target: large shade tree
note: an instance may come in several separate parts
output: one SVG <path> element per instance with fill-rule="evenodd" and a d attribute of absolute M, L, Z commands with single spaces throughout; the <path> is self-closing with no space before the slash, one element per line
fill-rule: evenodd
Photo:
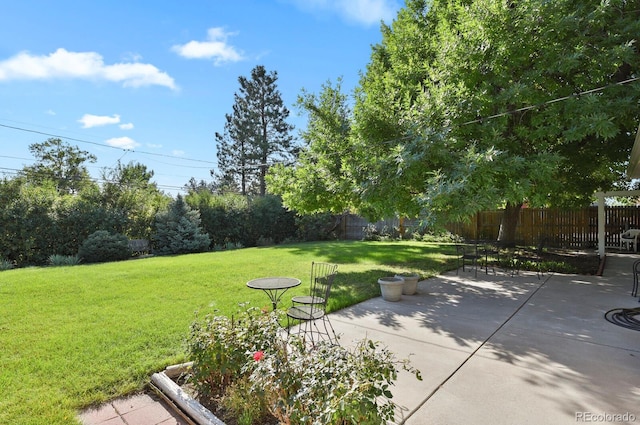
<path fill-rule="evenodd" d="M 282 195 L 284 204 L 300 213 L 311 214 L 322 212 L 341 213 L 357 205 L 358 198 L 351 195 L 353 191 L 353 177 L 347 160 L 351 155 L 343 151 L 350 148 L 349 139 L 351 132 L 351 110 L 348 105 L 348 97 L 341 92 L 342 79 L 335 84 L 325 83 L 322 87 L 322 92 L 318 95 L 303 90 L 296 105 L 302 113 L 308 115 L 308 126 L 300 134 L 304 144 L 299 153 L 296 166 L 292 167 L 284 164 L 275 164 L 267 177 L 270 192 Z"/>
<path fill-rule="evenodd" d="M 21 173 L 30 183 L 41 184 L 46 181 L 52 181 L 60 194 L 77 193 L 84 189 L 96 185 L 92 182 L 85 163 L 95 163 L 97 159 L 93 154 L 70 145 L 58 138 L 50 138 L 43 142 L 31 144 L 28 148 L 36 160 L 34 164 L 23 168 Z"/>
<path fill-rule="evenodd" d="M 170 198 L 159 190 L 156 183 L 152 182 L 154 172 L 142 164 L 131 162 L 125 165 L 118 161 L 115 167 L 102 169 L 102 178 L 103 182 L 99 202 L 105 207 L 111 210 L 116 210 L 126 217 L 126 223 L 123 233 L 133 239 L 150 239 L 154 220 L 157 213 L 169 203 Z"/>
<path fill-rule="evenodd" d="M 640 32 L 640 1 L 613 0 L 608 2 L 563 0 L 551 2 L 536 0 L 526 2 L 497 0 L 409 0 L 390 26 L 382 25 L 382 42 L 373 48 L 371 59 L 357 91 L 351 131 L 341 151 L 352 175 L 358 207 L 372 219 L 393 213 L 417 215 L 433 219 L 462 219 L 484 208 L 506 207 L 499 239 L 512 243 L 521 205 L 577 205 L 589 202 L 594 191 L 610 189 L 620 180 L 640 117 L 640 82 L 635 81 L 640 70 L 640 57 L 636 40 Z"/>
<path fill-rule="evenodd" d="M 264 195 L 266 191 L 265 177 L 270 164 L 290 160 L 296 149 L 291 132 L 294 127 L 287 122 L 289 111 L 284 104 L 277 86 L 278 75 L 276 71 L 267 72 L 264 66 L 258 65 L 251 71 L 251 78 L 239 76 L 240 90 L 235 95 L 235 101 L 232 114 L 227 114 L 223 133 L 216 133 L 217 155 L 220 174 L 212 173 L 224 187 L 233 187 L 236 183 L 243 195 L 255 193 Z"/>

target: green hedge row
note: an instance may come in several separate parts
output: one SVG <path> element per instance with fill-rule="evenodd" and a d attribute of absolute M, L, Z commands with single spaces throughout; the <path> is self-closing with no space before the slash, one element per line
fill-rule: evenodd
<path fill-rule="evenodd" d="M 155 247 L 153 237 L 157 230 L 157 213 L 165 213 L 160 204 L 146 205 L 148 213 L 144 215 L 138 212 L 144 209 L 138 204 L 135 212 L 113 206 L 109 206 L 98 196 L 59 194 L 54 188 L 43 186 L 22 186 L 5 180 L 0 182 L 0 258 L 18 267 L 29 265 L 46 265 L 52 255 L 76 256 L 82 245 L 93 232 L 100 231 L 124 235 L 130 239 L 149 239 Z M 185 203 L 199 214 L 202 231 L 209 236 L 209 245 L 206 249 L 213 250 L 231 246 L 247 247 L 261 245 L 276 244 L 291 240 L 320 240 L 330 238 L 331 216 L 321 215 L 310 217 L 300 217 L 283 207 L 278 197 L 268 195 L 264 197 L 245 197 L 238 195 L 214 195 L 208 192 L 193 192 L 185 197 Z"/>

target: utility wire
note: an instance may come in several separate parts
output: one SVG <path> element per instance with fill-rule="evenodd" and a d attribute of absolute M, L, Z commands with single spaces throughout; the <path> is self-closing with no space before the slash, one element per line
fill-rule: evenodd
<path fill-rule="evenodd" d="M 599 92 L 612 87 L 623 85 L 640 80 L 640 77 L 636 77 L 630 79 L 589 90 L 574 94 L 550 100 L 539 104 L 527 106 L 510 111 L 500 113 L 482 118 L 477 119 L 460 124 L 460 126 L 464 126 L 512 114 L 542 107 L 547 105 L 593 93 Z"/>
<path fill-rule="evenodd" d="M 525 111 L 539 108 L 548 105 L 574 98 L 603 91 L 612 87 L 624 85 L 638 81 L 640 77 L 636 77 L 596 88 L 565 96 L 552 99 L 538 104 L 527 106 L 476 119 L 462 123 L 458 126 L 464 126 L 481 122 Z M 139 151 L 132 149 L 124 149 L 104 144 L 71 137 L 67 137 L 41 131 L 3 124 L 0 124 L 0 127 L 39 134 L 51 137 L 55 137 L 98 146 L 125 151 L 124 155 L 129 152 L 174 159 L 218 165 L 216 162 L 186 158 L 180 158 L 170 155 L 143 151 Z M 395 143 L 412 138 L 409 134 L 400 137 L 380 142 L 382 144 L 388 144 Z M 271 164 L 250 164 L 240 168 L 249 169 L 273 165 Z M 181 167 L 179 165 L 162 163 L 166 165 Z M 0 156 L 8 158 L 21 159 L 16 157 Z M 195 167 L 198 168 L 209 168 L 207 167 Z"/>
<path fill-rule="evenodd" d="M 0 124 L 0 127 L 42 135 L 52 137 L 74 141 L 76 142 L 89 144 L 105 148 L 108 148 L 152 156 L 165 157 L 175 159 L 178 157 L 170 155 L 151 152 L 141 151 L 133 149 L 125 149 L 109 145 L 76 138 L 58 135 L 37 130 L 29 129 L 22 127 L 12 126 L 5 124 Z M 204 163 L 216 165 L 216 162 L 180 157 L 180 160 Z"/>
<path fill-rule="evenodd" d="M 24 170 L 4 167 L 0 167 L 0 173 L 5 174 L 17 175 L 21 174 Z M 176 186 L 156 183 L 154 182 L 157 188 L 172 190 L 184 190 L 184 186 Z M 111 183 L 115 184 L 118 181 L 105 179 L 100 178 L 88 177 L 88 181 L 89 180 L 95 183 Z"/>

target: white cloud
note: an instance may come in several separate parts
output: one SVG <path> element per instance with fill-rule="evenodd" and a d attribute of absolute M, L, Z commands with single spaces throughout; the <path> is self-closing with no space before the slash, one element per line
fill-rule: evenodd
<path fill-rule="evenodd" d="M 132 150 L 141 145 L 134 140 L 128 137 L 119 137 L 117 138 L 112 138 L 106 141 L 105 143 L 110 146 L 119 148 Z"/>
<path fill-rule="evenodd" d="M 48 110 L 44 112 L 46 113 L 46 114 L 51 116 L 55 116 L 56 114 L 56 112 L 51 109 Z"/>
<path fill-rule="evenodd" d="M 147 143 L 147 147 L 157 149 L 159 149 L 163 147 L 163 145 L 159 144 L 157 144 Z"/>
<path fill-rule="evenodd" d="M 132 123 L 127 123 L 125 124 L 120 124 L 119 127 L 120 129 L 125 130 L 130 130 L 134 128 L 134 124 Z"/>
<path fill-rule="evenodd" d="M 227 62 L 237 62 L 243 59 L 242 53 L 226 42 L 228 37 L 236 34 L 224 32 L 224 28 L 216 27 L 208 29 L 206 41 L 190 41 L 186 44 L 173 46 L 172 50 L 181 56 L 190 59 L 213 59 L 216 65 L 220 65 Z"/>
<path fill-rule="evenodd" d="M 60 47 L 55 52 L 48 55 L 33 55 L 28 52 L 22 52 L 10 58 L 0 62 L 0 81 L 21 80 L 46 80 L 62 78 L 69 79 L 102 80 L 120 83 L 125 87 L 138 87 L 154 85 L 164 86 L 173 89 L 178 89 L 172 77 L 150 64 L 136 63 L 118 63 L 110 65 L 105 64 L 101 55 L 95 52 L 70 52 Z"/>
<path fill-rule="evenodd" d="M 185 154 L 186 153 L 182 150 L 173 150 L 172 153 L 174 156 L 184 156 Z"/>
<path fill-rule="evenodd" d="M 112 116 L 100 116 L 89 114 L 85 114 L 82 118 L 77 121 L 83 124 L 82 128 L 89 128 L 107 125 L 114 124 L 118 124 L 120 121 L 120 116 L 116 114 Z"/>
<path fill-rule="evenodd" d="M 304 10 L 311 11 L 322 10 L 336 13 L 347 20 L 363 24 L 368 26 L 379 24 L 382 19 L 389 24 L 395 17 L 401 6 L 397 0 L 288 0 L 299 8 Z"/>

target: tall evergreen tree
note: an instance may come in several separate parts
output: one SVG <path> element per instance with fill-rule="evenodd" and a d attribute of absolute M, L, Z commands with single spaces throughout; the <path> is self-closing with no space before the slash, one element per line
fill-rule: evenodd
<path fill-rule="evenodd" d="M 284 104 L 276 83 L 278 78 L 276 71 L 267 72 L 263 66 L 259 65 L 252 70 L 250 79 L 243 76 L 239 76 L 240 90 L 234 95 L 235 101 L 232 114 L 226 114 L 224 133 L 216 133 L 218 166 L 222 174 L 220 178 L 226 182 L 236 181 L 243 195 L 257 193 L 263 196 L 266 192 L 265 176 L 271 163 L 286 162 L 295 154 L 295 147 L 291 133 L 294 127 L 286 122 L 290 112 Z"/>

